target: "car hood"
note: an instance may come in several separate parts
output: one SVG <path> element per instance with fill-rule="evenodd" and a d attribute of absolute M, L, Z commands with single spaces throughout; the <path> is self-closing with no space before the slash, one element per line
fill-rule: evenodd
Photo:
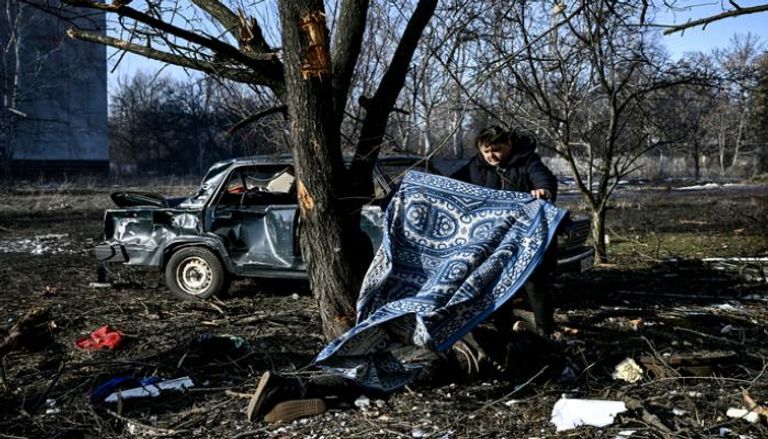
<path fill-rule="evenodd" d="M 109 196 L 118 207 L 135 207 L 139 206 L 154 207 L 176 207 L 187 198 L 184 197 L 176 198 L 170 198 L 151 193 L 139 192 L 114 192 Z"/>

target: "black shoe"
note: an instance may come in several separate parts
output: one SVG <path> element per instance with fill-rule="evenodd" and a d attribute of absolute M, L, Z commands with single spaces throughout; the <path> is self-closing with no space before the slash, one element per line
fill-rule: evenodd
<path fill-rule="evenodd" d="M 278 404 L 285 401 L 300 399 L 304 397 L 304 388 L 300 380 L 282 377 L 276 374 L 269 372 L 265 372 L 261 377 L 254 393 L 248 405 L 246 413 L 248 421 L 260 417 L 271 410 Z"/>

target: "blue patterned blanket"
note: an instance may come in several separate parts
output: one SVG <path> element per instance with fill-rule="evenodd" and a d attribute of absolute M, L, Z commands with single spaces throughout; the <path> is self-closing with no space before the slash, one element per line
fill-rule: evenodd
<path fill-rule="evenodd" d="M 566 211 L 524 193 L 493 190 L 443 177 L 409 171 L 386 210 L 382 242 L 364 279 L 358 303 L 357 325 L 325 347 L 315 359 L 315 363 L 369 388 L 388 391 L 404 386 L 416 376 L 421 366 L 401 361 L 395 354 L 401 347 L 412 346 L 440 352 L 448 348 L 516 293 L 541 261 L 545 251 Z"/>

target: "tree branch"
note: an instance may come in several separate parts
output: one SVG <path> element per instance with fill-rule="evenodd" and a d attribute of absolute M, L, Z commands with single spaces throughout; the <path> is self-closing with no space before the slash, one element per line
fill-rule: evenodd
<path fill-rule="evenodd" d="M 367 186 L 361 188 L 357 195 L 364 196 L 370 196 L 373 191 L 372 180 L 370 176 L 375 162 L 378 156 L 379 148 L 384 136 L 387 120 L 405 81 L 413 55 L 423 32 L 434 13 L 438 0 L 420 0 L 417 5 L 408 23 L 391 61 L 368 107 L 350 172 L 353 181 L 360 182 Z"/>
<path fill-rule="evenodd" d="M 264 110 L 258 112 L 243 119 L 239 121 L 228 130 L 228 134 L 232 134 L 241 129 L 245 126 L 254 122 L 264 117 L 274 114 L 278 113 L 287 114 L 288 109 L 286 105 L 280 105 Z"/>
<path fill-rule="evenodd" d="M 710 23 L 721 20 L 726 18 L 768 11 L 768 4 L 764 4 L 751 7 L 737 7 L 735 4 L 735 9 L 722 12 L 722 13 L 696 20 L 690 21 L 680 25 L 673 25 L 662 33 L 667 35 L 701 25 L 705 28 Z"/>
<path fill-rule="evenodd" d="M 240 19 L 236 14 L 217 0 L 190 0 L 196 5 L 202 9 L 221 24 L 226 30 L 228 32 L 236 38 L 238 38 L 238 31 L 240 28 Z"/>
<path fill-rule="evenodd" d="M 134 44 L 123 40 L 103 35 L 101 32 L 85 31 L 72 28 L 67 31 L 67 35 L 72 38 L 84 41 L 93 42 L 124 50 L 133 53 L 152 59 L 175 65 L 200 71 L 205 73 L 219 75 L 228 79 L 243 83 L 261 85 L 268 85 L 259 83 L 256 76 L 251 71 L 244 68 L 239 69 L 221 66 L 211 62 L 192 59 L 160 51 L 146 46 Z"/>
<path fill-rule="evenodd" d="M 341 124 L 345 109 L 352 77 L 360 52 L 366 25 L 369 0 L 344 0 L 341 9 L 338 26 L 335 32 L 331 56 L 333 71 L 333 83 L 334 107 L 337 123 Z"/>
<path fill-rule="evenodd" d="M 283 66 L 278 60 L 261 61 L 248 56 L 232 46 L 219 40 L 200 35 L 165 22 L 135 9 L 117 4 L 107 4 L 99 3 L 88 0 L 61 0 L 68 5 L 111 12 L 121 16 L 127 17 L 147 25 L 162 32 L 181 38 L 209 49 L 215 53 L 252 69 L 256 75 L 262 77 L 257 80 L 259 84 L 270 86 L 278 95 L 282 94 L 283 84 Z"/>

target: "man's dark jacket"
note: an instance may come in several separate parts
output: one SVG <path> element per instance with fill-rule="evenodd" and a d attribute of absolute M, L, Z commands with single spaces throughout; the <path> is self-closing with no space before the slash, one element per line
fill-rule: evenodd
<path fill-rule="evenodd" d="M 551 201 L 555 201 L 557 193 L 557 179 L 553 174 L 543 163 L 539 155 L 535 153 L 535 140 L 528 136 L 520 134 L 515 134 L 512 140 L 512 151 L 510 157 L 504 162 L 496 166 L 488 164 L 479 152 L 465 165 L 453 174 L 451 178 L 494 189 L 502 189 L 529 193 L 534 189 L 548 189 L 552 195 Z"/>

